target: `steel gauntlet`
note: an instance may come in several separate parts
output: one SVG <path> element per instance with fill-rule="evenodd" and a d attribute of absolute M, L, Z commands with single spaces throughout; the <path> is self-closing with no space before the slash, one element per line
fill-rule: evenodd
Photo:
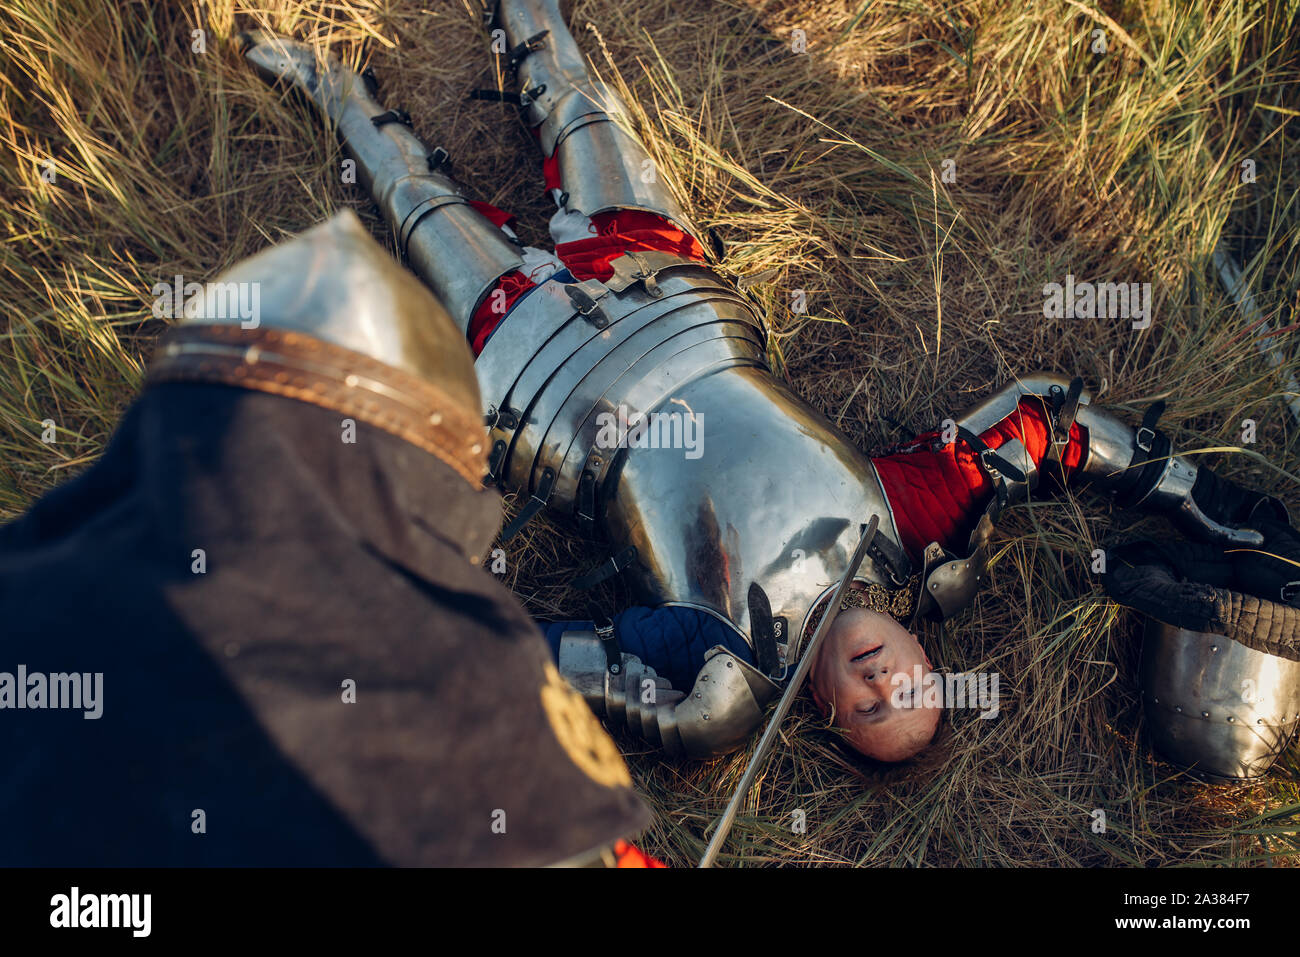
<path fill-rule="evenodd" d="M 718 644 L 709 650 L 689 694 L 677 690 L 636 656 L 617 651 L 610 634 L 603 635 L 598 631 L 567 631 L 560 638 L 559 671 L 596 712 L 675 757 L 705 758 L 727 753 L 741 746 L 759 725 L 766 705 L 780 693 L 780 686 Z"/>

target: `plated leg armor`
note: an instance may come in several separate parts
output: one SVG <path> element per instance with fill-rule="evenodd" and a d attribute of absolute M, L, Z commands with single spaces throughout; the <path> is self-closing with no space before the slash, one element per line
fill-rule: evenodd
<path fill-rule="evenodd" d="M 378 104 L 363 78 L 330 55 L 322 61 L 308 45 L 258 31 L 241 35 L 243 55 L 267 81 L 285 84 L 303 93 L 336 129 L 347 157 L 356 163 L 357 182 L 368 191 L 394 232 L 398 253 L 427 284 L 465 334 L 477 307 L 502 276 L 524 265 L 520 251 L 502 231 L 472 206 L 446 172 L 446 152 L 427 148 L 410 129 L 410 117 L 399 110 L 386 110 Z"/>
<path fill-rule="evenodd" d="M 699 240 L 699 232 L 657 170 L 645 147 L 632 132 L 630 114 L 624 101 L 609 85 L 591 76 L 585 59 L 568 30 L 557 0 L 501 0 L 496 16 L 514 53 L 521 104 L 527 124 L 536 130 L 543 155 L 556 161 L 564 194 L 562 206 L 589 216 L 618 209 L 640 210 L 658 214 Z"/>

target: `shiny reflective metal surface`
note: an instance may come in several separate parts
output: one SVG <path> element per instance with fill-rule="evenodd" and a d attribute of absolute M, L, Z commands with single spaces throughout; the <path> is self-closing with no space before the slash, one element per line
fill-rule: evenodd
<path fill-rule="evenodd" d="M 508 487 L 536 491 L 547 469 L 556 477 L 550 505 L 561 512 L 572 512 L 581 476 L 590 471 L 596 489 L 602 488 L 619 447 L 601 448 L 603 415 L 623 415 L 634 423 L 637 416 L 654 411 L 678 385 L 706 371 L 730 364 L 765 364 L 761 324 L 747 301 L 708 269 L 678 260 L 653 275 L 659 296 L 653 296 L 638 284 L 599 298 L 600 325 L 581 312 L 568 293 L 575 286 L 550 280 L 528 295 L 502 322 L 480 354 L 477 369 L 486 411 L 493 423 L 490 439 L 505 448 L 497 473 Z M 601 284 L 582 284 L 587 291 Z"/>
<path fill-rule="evenodd" d="M 518 75 L 521 96 L 527 103 L 527 124 L 538 129 L 543 154 L 556 156 L 563 188 L 567 193 L 566 208 L 590 215 L 609 210 L 634 209 L 658 213 L 693 235 L 700 234 L 658 172 L 645 148 L 633 134 L 627 106 L 612 88 L 590 76 L 583 56 L 569 32 L 556 0 L 501 0 L 497 15 L 512 50 L 547 29 L 549 33 L 519 62 Z"/>
<path fill-rule="evenodd" d="M 243 260 L 217 278 L 217 284 L 247 284 L 258 291 L 259 324 L 266 327 L 301 332 L 363 354 L 437 384 L 466 409 L 479 409 L 481 402 L 471 353 L 463 335 L 429 291 L 410 272 L 402 268 L 369 234 L 354 213 L 346 209 L 296 237 Z M 206 317 L 197 300 L 188 301 L 185 322 L 242 322 L 239 316 L 218 319 Z"/>
<path fill-rule="evenodd" d="M 600 641 L 592 632 L 570 631 L 561 636 L 558 671 L 580 693 L 596 713 L 606 716 L 612 723 L 676 757 L 704 758 L 729 752 L 744 743 L 761 720 L 765 705 L 779 693 L 781 687 L 721 646 L 711 647 L 689 693 L 672 689 L 668 682 L 634 655 L 621 654 L 621 672 L 611 674 Z"/>
<path fill-rule="evenodd" d="M 675 390 L 663 406 L 697 416 L 702 430 L 702 455 L 691 460 L 675 449 L 628 449 L 616 462 L 603 523 L 611 540 L 636 546 L 639 558 L 627 571 L 641 601 L 707 607 L 736 624 L 742 634 L 749 635 L 747 589 L 756 580 L 769 597 L 773 615 L 795 627 L 804 621 L 816 598 L 840 577 L 856 544 L 861 523 L 879 514 L 882 534 L 898 541 L 874 465 L 818 413 L 760 367 L 734 365 L 696 379 Z M 862 569 L 862 579 L 887 584 L 879 570 L 869 563 Z"/>
<path fill-rule="evenodd" d="M 982 434 L 1015 412 L 1021 399 L 1027 396 L 1048 397 L 1053 388 L 1060 389 L 1063 396 L 1069 387 L 1069 379 L 1052 373 L 1034 373 L 1009 382 L 991 395 L 954 418 L 956 422 L 977 435 Z M 1081 407 L 1090 402 L 1090 396 L 1085 391 L 1080 398 Z"/>
<path fill-rule="evenodd" d="M 680 741 L 682 755 L 699 758 L 728 753 L 743 745 L 761 722 L 765 706 L 780 694 L 779 686 L 748 664 L 728 652 L 720 645 L 710 650 L 691 690 L 684 699 L 673 707 L 673 725 L 676 741 Z M 665 748 L 670 750 L 675 743 L 664 737 Z"/>
<path fill-rule="evenodd" d="M 1134 502 L 1133 506 L 1165 514 L 1182 529 L 1207 540 L 1246 545 L 1261 545 L 1264 537 L 1255 529 L 1227 527 L 1207 516 L 1196 503 L 1192 495 L 1199 467 L 1182 456 L 1169 455 L 1154 486 Z M 1077 422 L 1088 430 L 1089 450 L 1083 472 L 1103 485 L 1111 485 L 1130 474 L 1127 470 L 1135 449 L 1136 430 L 1103 410 L 1081 407 Z"/>
<path fill-rule="evenodd" d="M 1155 748 L 1169 761 L 1211 778 L 1250 779 L 1265 774 L 1294 735 L 1300 720 L 1300 662 L 1256 651 L 1224 636 L 1194 632 L 1149 619 L 1142 649 L 1141 682 L 1146 723 Z"/>
<path fill-rule="evenodd" d="M 1165 513 L 1183 529 L 1193 529 L 1202 537 L 1219 542 L 1258 545 L 1264 540 L 1256 530 L 1229 528 L 1206 516 L 1191 497 L 1198 467 L 1183 456 L 1169 455 L 1157 483 L 1131 505 Z M 1106 488 L 1134 478 L 1130 468 L 1136 448 L 1137 430 L 1111 413 L 1092 405 L 1089 393 L 1083 392 L 1075 421 L 1087 434 L 1087 453 L 1081 467 L 1083 475 Z M 1039 373 L 1010 383 L 963 415 L 958 422 L 978 435 L 1013 412 L 1024 395 L 1048 396 L 1055 389 L 1064 395 L 1070 384 L 1063 376 Z"/>
<path fill-rule="evenodd" d="M 465 334 L 475 308 L 501 276 L 523 265 L 519 250 L 499 228 L 470 206 L 450 177 L 430 170 L 430 150 L 401 121 L 373 122 L 389 112 L 370 95 L 362 78 L 331 55 L 322 62 L 308 45 L 259 31 L 243 35 L 245 57 L 266 81 L 286 84 L 302 92 L 335 127 L 348 158 L 356 162 L 357 183 L 371 195 L 394 232 L 399 252 L 436 295 Z"/>
<path fill-rule="evenodd" d="M 770 598 L 773 615 L 798 628 L 818 595 L 839 577 L 856 542 L 859 525 L 879 513 L 882 534 L 897 546 L 898 534 L 873 464 L 824 418 L 767 373 L 762 324 L 744 297 L 700 264 L 664 261 L 653 274 L 654 296 L 641 280 L 617 292 L 596 290 L 599 324 L 582 312 L 560 282 L 548 281 L 507 316 L 479 356 L 478 371 L 486 407 L 498 414 L 489 439 L 503 448 L 497 471 L 506 487 L 535 495 L 551 477 L 550 507 L 571 517 L 589 506 L 594 526 L 620 549 L 634 545 L 639 555 L 626 572 L 641 601 L 652 606 L 667 603 L 700 608 L 726 621 L 749 640 L 747 589 L 756 580 Z M 631 433 L 611 445 L 603 428 L 621 415 L 632 425 L 642 416 L 655 416 L 648 439 L 681 438 L 677 447 L 651 440 L 639 448 Z M 868 563 L 862 578 L 886 584 L 878 570 Z M 586 507 L 578 494 L 585 475 L 592 492 Z"/>

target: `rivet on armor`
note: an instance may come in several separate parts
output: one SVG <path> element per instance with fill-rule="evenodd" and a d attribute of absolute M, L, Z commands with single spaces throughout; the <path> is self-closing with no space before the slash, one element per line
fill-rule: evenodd
<path fill-rule="evenodd" d="M 1229 715 L 1226 719 L 1228 723 L 1235 723 L 1235 717 Z"/>
<path fill-rule="evenodd" d="M 1178 714 L 1182 712 L 1182 710 L 1181 706 L 1177 706 L 1176 705 L 1175 710 Z"/>
<path fill-rule="evenodd" d="M 704 675 L 700 677 L 702 681 L 706 681 L 710 680 L 708 675 Z"/>
<path fill-rule="evenodd" d="M 726 663 L 726 667 L 731 668 L 733 667 L 733 662 L 729 660 Z"/>
<path fill-rule="evenodd" d="M 442 414 L 439 412 L 435 412 L 430 415 L 429 420 L 431 425 L 436 426 L 440 425 L 442 421 Z"/>
<path fill-rule="evenodd" d="M 350 374 L 345 377 L 344 384 L 349 388 L 354 388 L 358 385 L 359 379 L 355 374 Z"/>
<path fill-rule="evenodd" d="M 1210 713 L 1207 711 L 1203 711 L 1201 714 L 1203 718 L 1207 718 L 1208 719 L 1210 717 Z"/>
<path fill-rule="evenodd" d="M 710 719 L 710 715 L 707 712 L 702 714 L 702 718 L 706 721 Z"/>
<path fill-rule="evenodd" d="M 471 453 L 477 455 L 482 451 L 482 445 L 479 443 L 474 443 L 471 447 Z"/>
<path fill-rule="evenodd" d="M 695 699 L 700 699 L 701 697 L 701 693 L 697 691 L 694 695 Z"/>
<path fill-rule="evenodd" d="M 1217 653 L 1218 649 L 1219 650 L 1217 645 L 1212 645 L 1210 650 Z"/>

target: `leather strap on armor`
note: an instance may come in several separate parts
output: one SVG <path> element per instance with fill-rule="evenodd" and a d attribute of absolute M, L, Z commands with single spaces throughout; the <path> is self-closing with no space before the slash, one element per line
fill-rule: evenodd
<path fill-rule="evenodd" d="M 386 365 L 367 356 L 297 332 L 269 328 L 247 329 L 225 324 L 190 324 L 168 330 L 149 369 L 148 382 L 199 382 L 216 383 L 285 396 L 333 410 L 390 432 L 437 457 L 476 487 L 486 469 L 485 440 L 480 423 L 435 384 Z"/>

